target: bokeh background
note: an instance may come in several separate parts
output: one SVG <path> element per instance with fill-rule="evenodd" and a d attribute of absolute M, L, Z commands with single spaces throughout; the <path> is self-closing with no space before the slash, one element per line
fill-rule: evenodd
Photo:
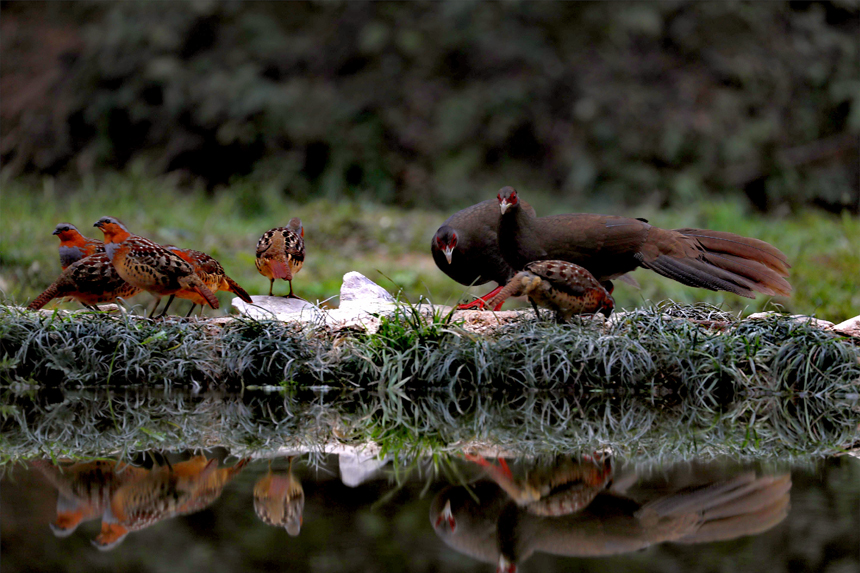
<path fill-rule="evenodd" d="M 8 301 L 24 304 L 59 274 L 53 226 L 64 220 L 97 237 L 91 223 L 104 214 L 119 216 L 139 235 L 211 252 L 251 294 L 266 294 L 269 282 L 253 269 L 254 246 L 261 233 L 298 215 L 305 223 L 309 261 L 294 283 L 298 294 L 320 300 L 336 295 L 343 272 L 357 270 L 413 302 L 423 295 L 441 304 L 489 289 L 459 286 L 436 269 L 429 254 L 430 236 L 449 214 L 512 185 L 543 214 L 583 211 L 645 217 L 658 226 L 714 228 L 762 238 L 784 250 L 793 264 L 791 299 L 748 299 L 683 287 L 645 271 L 636 272 L 642 290 L 619 286 L 615 297 L 622 307 L 671 298 L 685 302 L 706 301 L 732 309 L 758 310 L 771 304 L 837 321 L 860 314 L 860 146 L 860 4 L 856 2 L 395 2 L 18 2 L 0 2 L 0 179 L 3 189 L 0 286 Z"/>

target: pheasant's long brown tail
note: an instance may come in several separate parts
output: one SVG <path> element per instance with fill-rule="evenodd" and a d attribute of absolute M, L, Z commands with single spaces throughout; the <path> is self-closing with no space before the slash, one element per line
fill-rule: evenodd
<path fill-rule="evenodd" d="M 225 275 L 225 280 L 229 286 L 228 290 L 236 295 L 245 302 L 249 304 L 253 302 L 250 296 L 241 286 L 228 276 Z"/>
<path fill-rule="evenodd" d="M 56 284 L 52 284 L 48 288 L 29 304 L 27 308 L 30 310 L 36 310 L 40 309 L 53 299 L 62 296 Z"/>
<path fill-rule="evenodd" d="M 686 285 L 718 291 L 726 291 L 753 299 L 756 292 L 768 295 L 790 296 L 792 288 L 786 279 L 790 267 L 784 254 L 773 246 L 763 241 L 724 232 L 686 228 L 672 231 L 653 228 L 654 236 L 648 240 L 639 257 L 643 266 Z"/>

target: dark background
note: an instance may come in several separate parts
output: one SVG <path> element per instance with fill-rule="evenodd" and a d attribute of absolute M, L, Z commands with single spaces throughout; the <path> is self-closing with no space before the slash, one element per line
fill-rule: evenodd
<path fill-rule="evenodd" d="M 859 212 L 858 139 L 860 132 L 860 7 L 857 2 L 457 2 L 7 2 L 1 2 L 0 153 L 6 177 L 30 174 L 78 178 L 139 163 L 154 174 L 174 172 L 190 185 L 203 182 L 210 191 L 239 179 L 277 184 L 290 199 L 360 196 L 395 205 L 445 208 L 485 199 L 487 191 L 505 184 L 557 195 L 568 203 L 636 203 L 646 199 L 668 208 L 707 195 L 732 194 L 763 210 L 799 209 L 812 205 L 832 211 Z"/>

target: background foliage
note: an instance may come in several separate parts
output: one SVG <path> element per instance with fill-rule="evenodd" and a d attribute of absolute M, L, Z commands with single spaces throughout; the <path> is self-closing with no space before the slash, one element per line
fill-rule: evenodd
<path fill-rule="evenodd" d="M 733 2 L 585 3 L 547 2 L 203 2 L 40 3 L 4 1 L 2 27 L 2 162 L 11 173 L 88 175 L 105 167 L 123 169 L 138 158 L 156 173 L 175 171 L 205 181 L 210 189 L 239 176 L 273 185 L 292 198 L 362 196 L 400 205 L 459 206 L 485 198 L 505 183 L 573 201 L 640 202 L 645 196 L 664 206 L 688 202 L 708 193 L 730 193 L 742 189 L 757 207 L 820 205 L 832 210 L 860 209 L 857 142 L 860 131 L 860 9 L 856 2 L 737 3 Z"/>

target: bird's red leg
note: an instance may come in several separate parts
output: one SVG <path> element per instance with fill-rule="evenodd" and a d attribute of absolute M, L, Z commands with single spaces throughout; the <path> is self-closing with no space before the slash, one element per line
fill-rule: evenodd
<path fill-rule="evenodd" d="M 465 310 L 475 308 L 483 309 L 486 308 L 486 301 L 490 299 L 498 293 L 503 287 L 500 285 L 487 294 L 477 298 L 473 301 L 471 303 L 458 305 L 456 309 Z M 504 301 L 498 304 L 493 310 L 499 311 Z"/>

